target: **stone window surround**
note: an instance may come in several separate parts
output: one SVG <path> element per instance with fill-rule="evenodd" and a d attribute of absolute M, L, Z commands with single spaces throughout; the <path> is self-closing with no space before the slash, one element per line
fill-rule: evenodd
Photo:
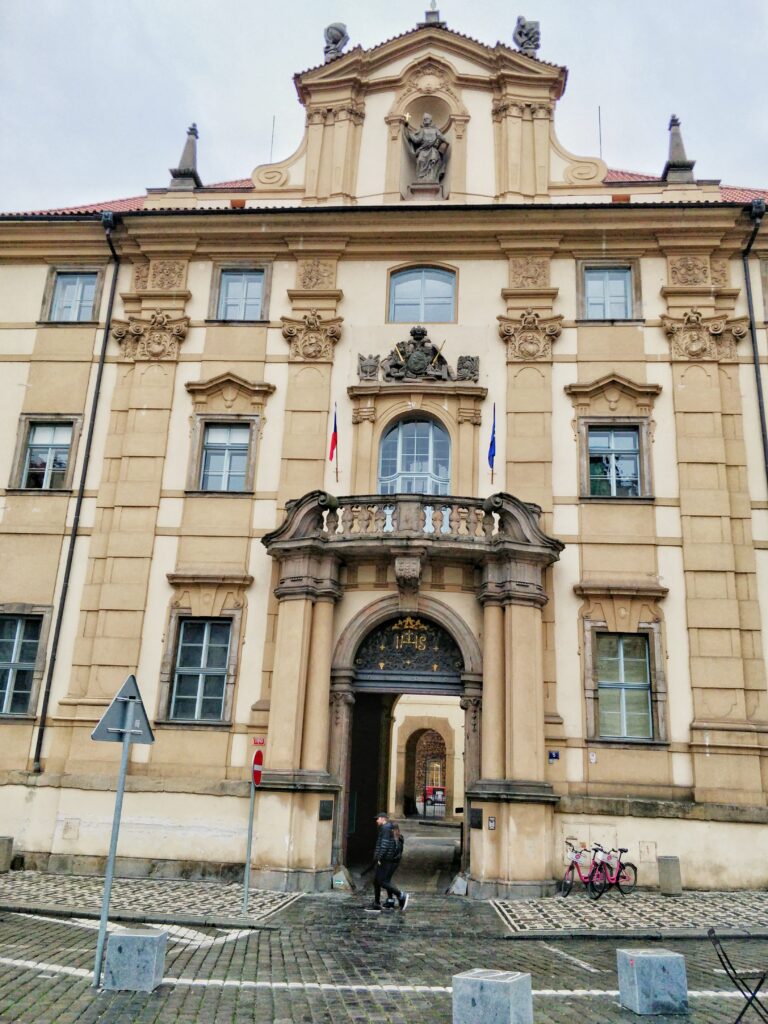
<path fill-rule="evenodd" d="M 5 723 L 17 721 L 34 721 L 37 716 L 36 706 L 39 692 L 46 666 L 48 639 L 52 618 L 53 606 L 16 602 L 0 604 L 0 615 L 19 617 L 37 617 L 42 619 L 36 660 L 33 675 L 29 704 L 27 712 L 23 714 L 0 713 L 0 721 Z"/>
<path fill-rule="evenodd" d="M 58 263 L 49 268 L 43 295 L 40 317 L 38 324 L 47 326 L 52 325 L 70 327 L 92 326 L 100 322 L 99 318 L 105 273 L 105 264 L 95 264 Z M 56 280 L 58 273 L 96 273 L 92 318 L 88 320 L 66 321 L 55 321 L 50 319 L 51 310 Z"/>
<path fill-rule="evenodd" d="M 209 413 L 194 413 L 192 420 L 190 443 L 190 457 L 185 494 L 189 496 L 206 496 L 235 497 L 250 496 L 254 494 L 259 433 L 262 420 L 260 413 L 231 413 L 211 412 Z M 245 484 L 243 491 L 225 491 L 207 490 L 201 488 L 202 453 L 206 426 L 210 424 L 234 424 L 236 423 L 248 423 L 250 428 Z"/>
<path fill-rule="evenodd" d="M 620 257 L 614 258 L 581 258 L 576 260 L 577 322 L 582 322 L 586 324 L 610 324 L 614 325 L 633 324 L 643 321 L 640 264 L 640 260 L 636 257 L 624 258 Z M 627 319 L 613 320 L 609 319 L 603 320 L 588 319 L 586 310 L 585 273 L 586 269 L 609 269 L 607 268 L 629 269 L 631 278 L 632 316 Z"/>
<path fill-rule="evenodd" d="M 390 319 L 390 300 L 392 284 L 392 276 L 406 270 L 428 269 L 432 268 L 453 273 L 454 277 L 454 319 L 445 321 L 422 321 L 426 325 L 434 324 L 438 326 L 445 324 L 459 324 L 459 309 L 460 267 L 448 263 L 435 260 L 423 261 L 410 261 L 390 267 L 387 272 L 384 315 L 383 322 L 402 328 L 408 327 L 405 321 L 394 321 Z"/>
<path fill-rule="evenodd" d="M 235 687 L 243 637 L 244 602 L 240 599 L 239 605 L 227 606 L 226 601 L 219 609 L 212 601 L 207 609 L 192 606 L 192 601 L 187 605 L 172 603 L 170 608 L 161 661 L 156 722 L 164 727 L 187 728 L 229 729 L 232 723 Z M 190 619 L 225 619 L 231 622 L 230 645 L 225 684 L 225 693 L 222 719 L 217 721 L 203 721 L 171 718 L 170 713 L 181 620 Z M 168 573 L 168 580 L 178 592 L 201 590 L 206 587 L 221 585 L 227 590 L 240 592 L 252 582 L 252 577 L 243 575 L 229 577 L 202 574 Z"/>
<path fill-rule="evenodd" d="M 212 266 L 212 274 L 208 310 L 207 323 L 226 324 L 260 324 L 269 322 L 269 309 L 272 275 L 272 261 L 246 260 L 214 260 Z M 257 320 L 228 320 L 219 318 L 219 304 L 222 272 L 227 270 L 244 271 L 248 270 L 263 271 L 264 275 L 262 293 L 261 317 Z"/>
<path fill-rule="evenodd" d="M 652 484 L 650 449 L 650 421 L 649 417 L 633 416 L 585 416 L 578 419 L 580 501 L 617 503 L 636 502 L 649 502 L 654 500 Z M 629 496 L 594 495 L 590 494 L 589 463 L 589 429 L 591 427 L 636 427 L 638 431 L 638 440 L 640 475 L 640 493 L 637 497 Z"/>
<path fill-rule="evenodd" d="M 80 413 L 73 414 L 53 413 L 20 413 L 19 418 L 19 425 L 13 459 L 10 483 L 7 490 L 11 492 L 42 494 L 64 494 L 71 493 L 79 440 L 84 416 Z M 72 433 L 66 478 L 64 487 L 43 489 L 24 487 L 23 482 L 23 474 L 26 457 L 30 428 L 35 423 L 72 424 Z"/>

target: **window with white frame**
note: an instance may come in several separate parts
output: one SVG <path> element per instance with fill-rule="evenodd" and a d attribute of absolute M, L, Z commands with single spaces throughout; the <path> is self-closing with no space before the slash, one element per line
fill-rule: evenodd
<path fill-rule="evenodd" d="M 588 429 L 589 495 L 596 497 L 639 497 L 641 492 L 640 427 L 627 425 L 590 425 Z"/>
<path fill-rule="evenodd" d="M 632 272 L 631 267 L 584 267 L 584 315 L 589 320 L 620 320 L 631 319 L 633 315 Z"/>
<path fill-rule="evenodd" d="M 251 427 L 249 422 L 211 422 L 205 424 L 202 445 L 200 479 L 200 489 L 204 491 L 223 492 L 242 492 L 246 489 L 249 461 L 249 450 L 251 435 Z"/>
<path fill-rule="evenodd" d="M 94 319 L 94 305 L 98 274 L 94 272 L 57 271 L 55 277 L 49 320 L 57 322 L 67 322 L 90 321 Z"/>
<path fill-rule="evenodd" d="M 1 615 L 0 620 L 0 714 L 26 714 L 29 710 L 41 631 L 42 618 L 35 616 L 13 616 Z"/>
<path fill-rule="evenodd" d="M 67 482 L 74 423 L 60 422 L 31 421 L 29 425 L 21 477 L 21 487 L 40 490 L 52 490 L 65 488 Z"/>
<path fill-rule="evenodd" d="M 435 421 L 423 419 L 400 420 L 382 438 L 380 449 L 378 487 L 380 494 L 417 493 L 440 495 L 448 494 L 450 479 L 450 439 L 446 430 Z"/>
<path fill-rule="evenodd" d="M 247 321 L 261 319 L 262 313 L 265 271 L 256 269 L 230 270 L 221 270 L 219 289 L 218 320 Z"/>
<path fill-rule="evenodd" d="M 193 721 L 222 721 L 224 713 L 231 634 L 231 619 L 182 619 L 180 624 L 169 718 Z"/>
<path fill-rule="evenodd" d="M 596 633 L 596 659 L 598 692 L 599 738 L 653 739 L 653 733 L 648 638 L 643 634 Z"/>
<path fill-rule="evenodd" d="M 408 269 L 392 273 L 390 279 L 389 322 L 412 323 L 451 322 L 456 319 L 455 307 L 456 297 L 456 273 L 436 267 L 421 267 Z"/>

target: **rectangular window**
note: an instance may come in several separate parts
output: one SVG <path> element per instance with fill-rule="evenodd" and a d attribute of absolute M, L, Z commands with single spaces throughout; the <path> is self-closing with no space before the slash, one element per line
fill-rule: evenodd
<path fill-rule="evenodd" d="M 222 320 L 245 321 L 261 319 L 264 281 L 264 270 L 222 270 L 220 280 L 218 319 Z"/>
<path fill-rule="evenodd" d="M 44 490 L 62 489 L 66 486 L 73 430 L 73 423 L 51 422 L 32 422 L 29 426 L 26 449 L 22 474 L 21 486 L 25 488 Z"/>
<path fill-rule="evenodd" d="M 632 273 L 630 268 L 612 267 L 586 267 L 584 273 L 585 317 L 591 320 L 623 320 L 632 318 Z"/>
<path fill-rule="evenodd" d="M 96 292 L 97 272 L 67 272 L 61 271 L 56 273 L 49 320 L 57 322 L 90 321 L 94 319 L 94 301 Z"/>
<path fill-rule="evenodd" d="M 640 483 L 640 461 L 639 428 L 630 426 L 613 427 L 603 426 L 589 426 L 588 431 L 589 475 L 589 495 L 599 497 L 637 497 L 641 494 Z"/>
<path fill-rule="evenodd" d="M 225 492 L 244 492 L 248 465 L 250 434 L 250 427 L 248 423 L 210 423 L 205 425 L 201 464 L 200 489 L 204 491 Z"/>
<path fill-rule="evenodd" d="M 170 719 L 209 721 L 221 721 L 223 717 L 231 628 L 231 621 L 227 619 L 186 619 L 181 621 L 171 704 Z"/>
<path fill-rule="evenodd" d="M 597 633 L 597 663 L 599 718 L 599 734 L 601 738 L 622 738 L 645 739 L 653 738 L 651 706 L 651 689 L 647 637 L 639 634 Z"/>
<path fill-rule="evenodd" d="M 29 707 L 41 629 L 42 619 L 38 617 L 0 616 L 0 714 L 27 714 Z"/>

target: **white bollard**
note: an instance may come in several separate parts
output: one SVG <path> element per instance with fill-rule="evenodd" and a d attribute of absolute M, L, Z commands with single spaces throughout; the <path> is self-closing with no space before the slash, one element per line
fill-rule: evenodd
<path fill-rule="evenodd" d="M 689 1012 L 685 959 L 683 955 L 664 949 L 643 950 L 617 949 L 617 964 L 621 1006 L 631 1010 L 638 1015 L 685 1014 Z"/>
<path fill-rule="evenodd" d="M 453 1002 L 453 1024 L 533 1024 L 532 988 L 530 974 L 487 969 L 475 969 L 453 976 L 452 980 Z"/>
<path fill-rule="evenodd" d="M 167 940 L 167 933 L 148 929 L 126 929 L 111 933 L 108 940 L 103 985 L 104 989 L 124 991 L 151 992 L 161 984 L 164 971 L 164 962 Z"/>

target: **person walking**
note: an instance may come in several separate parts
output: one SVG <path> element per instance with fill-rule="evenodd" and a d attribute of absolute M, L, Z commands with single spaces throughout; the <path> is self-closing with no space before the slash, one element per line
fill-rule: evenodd
<path fill-rule="evenodd" d="M 405 910 L 409 901 L 409 894 L 403 892 L 392 884 L 392 877 L 399 863 L 402 853 L 402 839 L 396 838 L 395 827 L 386 812 L 379 812 L 376 816 L 376 822 L 378 827 L 377 838 L 373 856 L 374 876 L 373 880 L 374 894 L 374 902 L 369 909 L 373 912 L 379 912 L 383 909 L 381 902 L 381 889 L 387 892 L 390 901 L 396 898 L 400 910 Z"/>

